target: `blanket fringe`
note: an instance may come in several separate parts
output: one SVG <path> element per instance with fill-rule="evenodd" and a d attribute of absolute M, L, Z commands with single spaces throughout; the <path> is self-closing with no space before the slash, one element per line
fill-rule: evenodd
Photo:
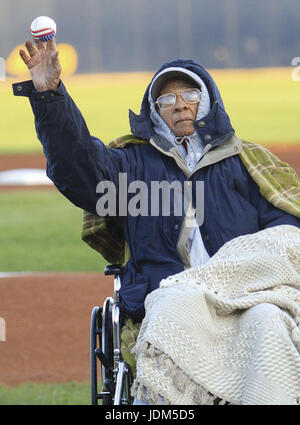
<path fill-rule="evenodd" d="M 164 375 L 169 378 L 171 378 L 174 386 L 180 393 L 185 393 L 188 387 L 192 385 L 194 388 L 192 396 L 194 404 L 201 405 L 228 404 L 228 402 L 224 401 L 211 393 L 203 387 L 195 382 L 181 369 L 173 362 L 173 360 L 164 353 L 160 351 L 147 341 L 140 343 L 138 347 L 139 355 L 151 358 L 155 360 L 157 367 L 164 371 Z M 156 405 L 159 404 L 164 404 L 169 405 L 172 403 L 166 397 L 159 394 L 145 386 L 142 382 L 139 382 L 138 377 L 134 382 L 131 390 L 133 395 L 140 400 Z M 136 352 L 137 345 L 134 350 Z"/>
<path fill-rule="evenodd" d="M 154 391 L 150 390 L 136 380 L 135 380 L 131 389 L 131 394 L 136 398 L 139 400 L 149 403 L 151 405 L 169 405 L 171 404 L 169 400 L 168 400 L 164 397 Z"/>

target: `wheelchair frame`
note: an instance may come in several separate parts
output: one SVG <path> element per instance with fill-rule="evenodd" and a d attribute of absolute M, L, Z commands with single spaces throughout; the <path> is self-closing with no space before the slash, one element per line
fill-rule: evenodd
<path fill-rule="evenodd" d="M 121 352 L 121 332 L 123 321 L 122 307 L 120 301 L 120 297 L 119 293 L 121 285 L 121 265 L 110 265 L 105 267 L 104 275 L 114 275 L 114 290 L 113 297 L 107 297 L 104 302 L 103 307 L 95 306 L 92 311 L 91 315 L 90 338 L 90 362 L 91 384 L 91 401 L 92 405 L 98 405 L 98 401 L 101 400 L 103 405 L 128 405 L 133 403 L 133 398 L 131 397 L 130 390 L 133 380 L 129 365 L 122 359 Z M 99 368 L 101 371 L 101 377 L 102 391 L 98 392 L 100 384 L 98 377 Z"/>

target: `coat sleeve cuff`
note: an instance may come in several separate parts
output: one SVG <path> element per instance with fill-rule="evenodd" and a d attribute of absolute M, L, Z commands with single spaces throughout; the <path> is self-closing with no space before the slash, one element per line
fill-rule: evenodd
<path fill-rule="evenodd" d="M 20 82 L 12 84 L 13 92 L 14 96 L 21 96 L 28 97 L 33 100 L 38 100 L 46 102 L 54 100 L 61 96 L 65 96 L 67 92 L 65 87 L 61 80 L 60 80 L 58 88 L 55 90 L 40 91 L 36 91 L 36 90 L 31 79 L 26 81 Z"/>

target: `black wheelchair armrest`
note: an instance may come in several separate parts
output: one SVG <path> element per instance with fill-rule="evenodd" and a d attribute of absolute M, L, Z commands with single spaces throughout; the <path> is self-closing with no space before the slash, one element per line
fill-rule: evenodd
<path fill-rule="evenodd" d="M 113 264 L 111 265 L 107 265 L 104 270 L 104 274 L 107 275 L 120 275 L 122 271 L 122 266 L 119 264 Z"/>

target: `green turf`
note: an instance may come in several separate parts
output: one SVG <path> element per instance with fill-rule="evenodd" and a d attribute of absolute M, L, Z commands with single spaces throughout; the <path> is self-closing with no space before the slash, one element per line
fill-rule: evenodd
<path fill-rule="evenodd" d="M 119 88 L 114 86 L 94 87 L 77 87 L 73 88 L 68 86 L 68 90 L 71 95 L 80 109 L 88 125 L 91 134 L 100 138 L 106 143 L 119 136 L 130 132 L 128 117 L 128 108 L 139 110 L 139 101 L 143 95 L 144 85 L 138 84 L 134 85 L 130 84 Z M 9 153 L 42 152 L 41 145 L 36 136 L 33 114 L 28 99 L 23 97 L 16 98 L 11 93 L 9 87 L 0 89 L 0 110 L 6 112 L 0 114 L 0 125 L 1 129 L 0 138 L 0 154 Z"/>
<path fill-rule="evenodd" d="M 223 95 L 226 110 L 231 118 L 232 124 L 238 136 L 243 139 L 260 143 L 275 144 L 283 142 L 288 142 L 291 144 L 300 144 L 300 130 L 299 125 L 300 103 L 300 84 L 298 88 L 295 82 L 291 81 L 258 80 L 250 81 L 245 88 L 245 81 L 234 81 L 218 84 Z"/>
<path fill-rule="evenodd" d="M 20 385 L 12 387 L 9 387 L 5 385 L 0 385 L 0 405 L 87 405 L 91 404 L 90 387 L 90 383 L 76 383 L 72 382 L 70 383 L 48 384 L 42 384 L 24 383 Z"/>
<path fill-rule="evenodd" d="M 285 142 L 291 144 L 300 143 L 299 119 L 300 107 L 300 82 L 293 82 L 291 76 L 291 71 L 285 70 L 278 74 L 278 70 L 267 69 L 262 72 L 247 71 L 246 74 L 233 72 L 217 72 L 215 77 L 234 128 L 241 138 L 264 144 Z M 100 76 L 94 84 L 90 76 L 80 76 L 80 82 L 72 85 L 72 81 L 66 83 L 69 92 L 82 112 L 92 135 L 96 136 L 107 142 L 121 135 L 129 132 L 128 113 L 129 108 L 139 113 L 140 105 L 144 91 L 149 81 L 149 76 L 140 78 L 135 81 L 129 75 L 128 80 L 112 78 L 112 82 L 106 79 L 103 83 Z M 12 95 L 10 83 L 0 83 L 0 126 L 1 130 L 0 139 L 0 153 L 11 152 L 18 152 L 41 151 L 41 146 L 35 135 L 33 116 L 28 99 L 21 97 L 17 98 Z"/>
<path fill-rule="evenodd" d="M 69 271 L 73 272 L 88 271 L 102 271 L 106 263 L 103 258 L 81 240 L 81 226 L 82 210 L 74 206 L 57 191 L 35 191 L 27 190 L 23 191 L 0 192 L 0 271 Z"/>

